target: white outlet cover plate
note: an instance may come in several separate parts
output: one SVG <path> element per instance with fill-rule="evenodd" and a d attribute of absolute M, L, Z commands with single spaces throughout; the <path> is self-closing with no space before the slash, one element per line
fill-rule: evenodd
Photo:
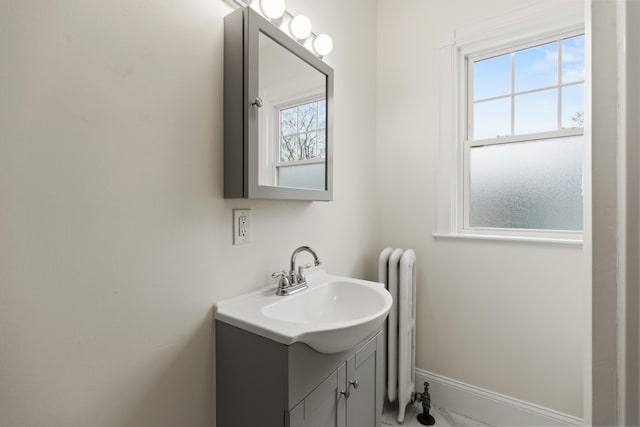
<path fill-rule="evenodd" d="M 251 242 L 251 227 L 252 223 L 251 218 L 251 209 L 233 209 L 233 245 L 246 244 Z"/>

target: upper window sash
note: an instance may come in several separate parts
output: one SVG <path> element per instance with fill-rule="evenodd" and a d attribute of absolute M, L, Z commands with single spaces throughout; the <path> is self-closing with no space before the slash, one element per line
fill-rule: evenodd
<path fill-rule="evenodd" d="M 461 124 L 465 124 L 461 129 L 460 134 L 465 145 L 476 146 L 523 141 L 556 137 L 578 135 L 583 133 L 582 127 L 562 127 L 562 93 L 564 88 L 584 84 L 584 79 L 564 82 L 562 78 L 563 72 L 563 53 L 562 48 L 564 40 L 579 36 L 584 34 L 584 29 L 580 28 L 567 31 L 557 32 L 523 42 L 513 43 L 497 48 L 479 47 L 464 49 L 460 51 L 463 62 L 461 77 L 461 93 L 466 93 L 464 100 L 466 108 L 461 111 Z M 557 74 L 554 84 L 517 91 L 515 80 L 515 55 L 521 51 L 545 45 L 552 43 L 557 43 Z M 516 97 L 529 94 L 544 93 L 554 89 L 557 91 L 555 95 L 557 104 L 556 119 L 556 129 L 550 129 L 544 132 L 522 133 L 516 133 L 516 114 L 515 109 Z M 499 95 L 474 99 L 474 66 L 478 62 L 506 55 L 510 54 L 510 90 Z M 509 134 L 493 137 L 475 139 L 474 134 L 474 107 L 479 103 L 495 101 L 508 98 L 510 106 L 509 119 Z"/>

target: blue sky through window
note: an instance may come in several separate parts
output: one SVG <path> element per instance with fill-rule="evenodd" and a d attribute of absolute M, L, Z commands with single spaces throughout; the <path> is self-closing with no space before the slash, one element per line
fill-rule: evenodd
<path fill-rule="evenodd" d="M 557 85 L 558 79 L 558 43 L 555 42 L 515 52 L 514 57 L 515 68 L 514 72 L 515 80 L 515 92 L 520 92 Z"/>
<path fill-rule="evenodd" d="M 583 113 L 584 109 L 584 84 L 565 86 L 562 90 L 562 128 L 569 128 L 582 127 L 583 116 L 578 113 Z"/>
<path fill-rule="evenodd" d="M 479 100 L 509 94 L 511 91 L 511 54 L 504 55 L 476 62 L 474 68 L 474 100 Z"/>
<path fill-rule="evenodd" d="M 514 121 L 514 134 L 517 135 L 552 131 L 557 129 L 557 112 L 558 106 L 557 102 L 558 92 L 557 88 L 543 91 L 529 93 L 515 96 Z"/>
<path fill-rule="evenodd" d="M 474 139 L 485 139 L 511 135 L 518 135 L 559 130 L 559 126 L 563 128 L 571 128 L 582 127 L 584 104 L 584 34 L 490 58 L 473 62 L 473 131 Z"/>
<path fill-rule="evenodd" d="M 580 36 L 569 38 L 562 41 L 562 84 L 585 80 L 584 79 L 584 35 L 580 35 Z"/>
<path fill-rule="evenodd" d="M 507 136 L 511 134 L 511 98 L 507 97 L 485 102 L 476 103 L 474 106 L 474 135 L 476 139 L 484 139 L 493 138 L 501 136 Z"/>

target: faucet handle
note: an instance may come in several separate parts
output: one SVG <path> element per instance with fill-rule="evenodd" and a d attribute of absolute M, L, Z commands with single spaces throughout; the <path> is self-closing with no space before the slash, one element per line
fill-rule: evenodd
<path fill-rule="evenodd" d="M 298 266 L 297 281 L 299 283 L 304 283 L 306 280 L 303 270 L 309 268 L 311 268 L 312 265 L 308 263 L 309 264 L 306 264 Z"/>
<path fill-rule="evenodd" d="M 276 295 L 288 295 L 289 289 L 291 286 L 291 282 L 289 276 L 287 272 L 283 270 L 284 271 L 276 272 L 272 273 L 272 278 L 279 278 L 278 287 L 276 291 Z"/>
<path fill-rule="evenodd" d="M 290 283 L 288 276 L 288 274 L 283 270 L 281 271 L 272 273 L 272 278 L 279 278 L 279 288 L 283 289 L 289 287 Z"/>

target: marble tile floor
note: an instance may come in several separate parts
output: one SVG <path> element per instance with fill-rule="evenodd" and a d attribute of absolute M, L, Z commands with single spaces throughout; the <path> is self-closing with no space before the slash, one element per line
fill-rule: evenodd
<path fill-rule="evenodd" d="M 398 410 L 397 403 L 393 404 L 386 403 L 383 411 L 382 422 L 382 427 L 396 426 L 411 427 L 422 427 L 423 425 L 417 420 L 416 415 L 422 411 L 421 405 L 417 403 L 408 405 L 406 411 L 405 419 L 403 424 L 397 423 L 397 412 Z M 478 426 L 489 427 L 488 425 L 458 414 L 449 411 L 443 408 L 432 406 L 430 413 L 435 419 L 434 427 L 473 427 Z"/>

